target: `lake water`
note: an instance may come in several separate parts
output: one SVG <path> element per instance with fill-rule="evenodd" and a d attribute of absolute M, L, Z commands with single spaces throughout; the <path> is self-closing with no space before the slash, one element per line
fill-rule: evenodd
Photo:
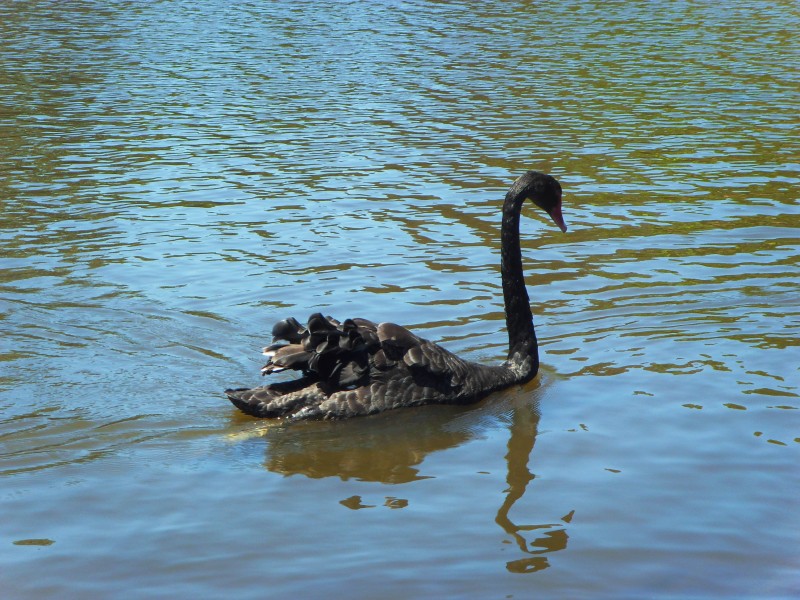
<path fill-rule="evenodd" d="M 678 2 L 245 2 L 52 2 L 0 2 L 0 582 L 3 598 L 216 597 L 273 598 L 790 598 L 800 594 L 800 184 L 798 4 L 790 1 Z M 541 377 L 470 407 L 425 407 L 343 422 L 273 423 L 240 415 L 220 393 L 226 387 L 259 384 L 260 353 L 275 320 L 314 313 L 395 321 L 473 360 L 501 362 L 506 347 L 499 268 L 499 203 L 514 178 L 529 168 L 550 172 L 563 182 L 567 235 L 530 209 L 522 219 L 523 256 L 542 352 Z"/>

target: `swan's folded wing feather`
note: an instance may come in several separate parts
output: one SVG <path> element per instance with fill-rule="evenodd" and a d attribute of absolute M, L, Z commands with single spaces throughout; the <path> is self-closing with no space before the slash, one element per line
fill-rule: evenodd
<path fill-rule="evenodd" d="M 270 362 L 261 370 L 263 374 L 277 373 L 285 369 L 297 370 L 339 389 L 362 385 L 371 376 L 380 377 L 402 364 L 419 378 L 419 385 L 434 387 L 456 388 L 464 382 L 469 370 L 468 363 L 438 345 L 416 335 L 400 325 L 386 322 L 377 325 L 365 319 L 348 319 L 336 327 L 337 321 L 315 312 L 309 319 L 306 327 L 301 327 L 295 319 L 286 319 L 276 328 L 283 338 L 296 338 L 295 331 L 301 336 L 297 343 L 276 344 L 265 349 Z"/>
<path fill-rule="evenodd" d="M 390 323 L 380 323 L 377 331 L 382 348 L 387 356 L 403 363 L 411 369 L 425 372 L 438 381 L 447 381 L 451 387 L 456 387 L 462 384 L 469 369 L 467 362 L 440 346 L 417 336 L 401 326 Z"/>
<path fill-rule="evenodd" d="M 265 349 L 265 354 L 270 357 L 268 363 L 262 369 L 262 374 L 269 374 L 275 372 L 279 372 L 285 369 L 299 370 L 304 371 L 308 369 L 308 364 L 312 354 L 304 350 L 302 346 L 298 344 L 288 344 L 290 345 L 272 346 Z"/>
<path fill-rule="evenodd" d="M 381 346 L 388 358 L 395 360 L 400 360 L 412 348 L 417 347 L 425 341 L 412 333 L 405 328 L 396 324 L 387 322 L 382 322 L 377 327 L 377 333 Z"/>
<path fill-rule="evenodd" d="M 424 341 L 421 345 L 411 350 L 404 355 L 403 360 L 411 369 L 422 369 L 438 380 L 448 379 L 450 387 L 455 388 L 461 386 L 467 378 L 470 369 L 469 363 L 435 343 Z"/>

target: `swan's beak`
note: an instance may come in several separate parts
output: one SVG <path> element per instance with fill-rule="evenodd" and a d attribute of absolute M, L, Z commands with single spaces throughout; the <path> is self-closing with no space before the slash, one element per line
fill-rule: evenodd
<path fill-rule="evenodd" d="M 548 212 L 555 224 L 560 228 L 562 232 L 567 232 L 567 226 L 564 220 L 561 209 L 561 205 L 559 204 Z"/>

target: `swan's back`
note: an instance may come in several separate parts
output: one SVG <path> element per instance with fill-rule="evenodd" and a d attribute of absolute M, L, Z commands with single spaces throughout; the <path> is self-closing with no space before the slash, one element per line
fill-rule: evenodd
<path fill-rule="evenodd" d="M 405 328 L 392 323 L 376 324 L 365 319 L 349 319 L 341 323 L 315 312 L 304 327 L 294 318 L 281 321 L 272 328 L 276 343 L 263 350 L 269 358 L 261 373 L 269 375 L 288 370 L 300 372 L 300 378 L 251 389 L 226 390 L 229 399 L 245 413 L 260 417 L 309 418 L 343 418 L 374 413 L 401 407 L 433 403 L 463 403 L 472 402 L 494 390 L 511 383 L 509 370 L 502 367 L 489 367 L 466 361 L 434 343 L 417 336 Z"/>

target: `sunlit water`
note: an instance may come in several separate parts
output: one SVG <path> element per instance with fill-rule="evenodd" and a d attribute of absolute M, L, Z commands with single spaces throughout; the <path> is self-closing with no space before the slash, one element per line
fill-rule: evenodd
<path fill-rule="evenodd" d="M 0 399 L 0 595 L 4 597 L 475 597 L 792 597 L 800 592 L 800 364 L 798 66 L 800 15 L 796 2 L 507 3 L 363 2 L 230 3 L 207 2 L 0 3 L 0 321 L 2 328 Z M 538 380 L 468 407 L 427 407 L 339 423 L 274 424 L 241 416 L 223 399 L 222 388 L 259 384 L 260 349 L 275 319 L 314 312 L 397 321 L 473 360 L 501 361 L 505 350 L 498 268 L 499 204 L 513 178 L 530 167 L 556 174 L 565 189 L 566 236 L 531 210 L 523 221 L 524 260 L 544 359 Z"/>

